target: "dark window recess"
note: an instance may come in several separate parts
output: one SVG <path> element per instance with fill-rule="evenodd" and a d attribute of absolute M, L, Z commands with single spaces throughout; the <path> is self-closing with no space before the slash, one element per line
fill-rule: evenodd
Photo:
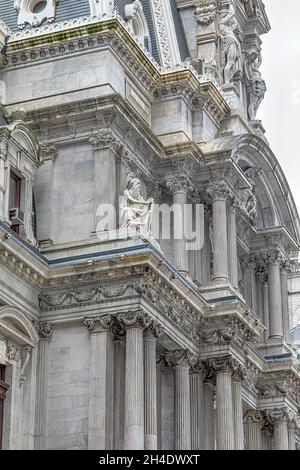
<path fill-rule="evenodd" d="M 20 209 L 21 201 L 21 178 L 12 170 L 11 169 L 10 176 L 10 181 L 9 202 L 9 210 L 16 209 Z M 19 233 L 19 225 L 13 223 L 11 227 L 18 235 Z"/>
<path fill-rule="evenodd" d="M 36 208 L 35 199 L 34 190 L 32 193 L 32 215 L 31 220 L 33 233 L 35 238 L 37 238 L 37 226 L 36 221 Z"/>

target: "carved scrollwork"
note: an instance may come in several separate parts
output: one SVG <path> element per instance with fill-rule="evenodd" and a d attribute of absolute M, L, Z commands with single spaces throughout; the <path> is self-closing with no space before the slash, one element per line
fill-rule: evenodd
<path fill-rule="evenodd" d="M 217 1 L 215 0 L 202 0 L 195 3 L 195 15 L 197 23 L 201 25 L 202 26 L 207 26 L 213 22 L 215 21 L 217 12 Z"/>
<path fill-rule="evenodd" d="M 34 321 L 34 325 L 38 333 L 40 339 L 50 339 L 53 333 L 53 328 L 51 324 L 49 322 L 43 321 L 37 322 L 39 321 Z"/>
<path fill-rule="evenodd" d="M 123 324 L 125 329 L 132 328 L 139 328 L 144 330 L 148 328 L 152 325 L 152 320 L 142 309 L 135 311 L 130 311 L 126 313 L 122 314 L 119 314 L 117 318 L 120 323 Z"/>

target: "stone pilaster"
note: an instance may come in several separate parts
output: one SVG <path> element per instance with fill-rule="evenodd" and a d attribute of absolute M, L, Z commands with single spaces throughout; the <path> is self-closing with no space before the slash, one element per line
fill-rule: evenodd
<path fill-rule="evenodd" d="M 245 446 L 247 450 L 262 450 L 262 433 L 263 415 L 261 411 L 255 410 L 248 410 L 245 415 L 244 419 L 245 441 Z"/>
<path fill-rule="evenodd" d="M 190 383 L 190 379 L 189 375 L 190 369 L 190 362 L 191 356 L 188 350 L 178 350 L 166 354 L 166 361 L 169 366 L 174 368 L 175 372 L 175 450 L 191 450 L 191 426 Z"/>
<path fill-rule="evenodd" d="M 37 357 L 37 369 L 36 392 L 36 401 L 35 424 L 35 436 L 36 434 L 35 445 L 35 449 L 43 449 L 44 445 L 46 421 L 46 407 L 47 389 L 48 367 L 48 357 L 49 343 L 52 337 L 53 329 L 51 325 L 47 322 L 36 322 L 35 325 L 39 335 L 39 341 Z"/>
<path fill-rule="evenodd" d="M 163 333 L 162 329 L 156 322 L 147 328 L 144 333 L 144 363 L 145 367 L 144 378 L 145 404 L 145 434 L 144 438 L 145 446 L 145 450 L 157 450 L 157 381 L 156 358 L 156 352 L 157 340 Z"/>
<path fill-rule="evenodd" d="M 90 369 L 89 392 L 89 410 L 88 433 L 88 450 L 107 450 L 113 448 L 113 379 L 114 375 L 113 366 L 113 337 L 112 333 L 113 321 L 113 317 L 109 316 L 97 316 L 84 318 L 84 323 L 90 334 Z"/>
<path fill-rule="evenodd" d="M 244 271 L 244 282 L 245 286 L 244 290 L 244 294 L 246 302 L 253 311 L 257 314 L 257 294 L 256 277 L 256 273 L 257 261 L 255 255 L 247 255 L 242 258 L 242 263 Z"/>
<path fill-rule="evenodd" d="M 126 350 L 126 344 L 125 329 L 117 322 L 115 322 L 115 327 L 113 331 L 114 335 L 114 418 L 113 428 L 114 434 L 114 444 L 113 449 L 124 450 L 124 430 L 125 408 L 124 398 L 125 394 L 125 372 Z"/>
<path fill-rule="evenodd" d="M 124 426 L 125 430 L 124 443 L 125 450 L 144 450 L 144 343 L 143 338 L 144 330 L 150 326 L 151 322 L 150 318 L 140 310 L 135 312 L 129 312 L 118 317 L 119 321 L 123 324 L 126 330 L 126 356 L 125 379 L 125 422 Z"/>
<path fill-rule="evenodd" d="M 275 252 L 270 254 L 268 258 L 269 264 L 269 273 L 268 277 L 269 283 L 269 325 L 270 333 L 269 331 L 270 338 L 283 338 L 283 327 L 282 304 L 281 283 L 280 272 L 281 256 Z"/>

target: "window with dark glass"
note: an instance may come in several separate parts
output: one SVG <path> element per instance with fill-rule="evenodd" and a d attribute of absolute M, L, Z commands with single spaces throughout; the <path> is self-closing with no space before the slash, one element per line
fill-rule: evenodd
<path fill-rule="evenodd" d="M 12 170 L 11 169 L 10 175 L 10 179 L 9 200 L 9 212 L 13 209 L 20 209 L 21 201 L 21 178 Z M 19 234 L 19 225 L 14 223 L 12 223 L 12 229 L 16 231 L 15 232 Z"/>

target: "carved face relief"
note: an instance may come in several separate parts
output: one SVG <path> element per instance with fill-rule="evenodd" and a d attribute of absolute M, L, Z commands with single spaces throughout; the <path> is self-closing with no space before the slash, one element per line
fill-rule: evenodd
<path fill-rule="evenodd" d="M 18 13 L 18 27 L 21 29 L 25 28 L 26 24 L 36 27 L 42 24 L 46 19 L 48 23 L 53 22 L 55 17 L 56 9 L 59 0 L 15 0 L 14 5 L 15 8 Z"/>

